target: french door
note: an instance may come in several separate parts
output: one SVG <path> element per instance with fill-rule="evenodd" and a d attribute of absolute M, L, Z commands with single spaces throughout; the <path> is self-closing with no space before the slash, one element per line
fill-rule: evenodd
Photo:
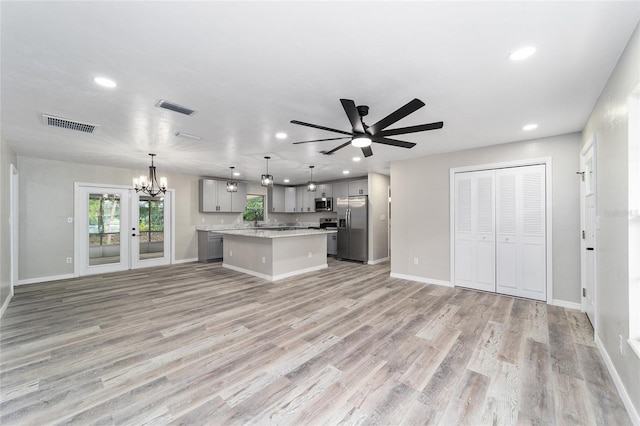
<path fill-rule="evenodd" d="M 93 185 L 89 184 L 76 184 L 75 193 L 75 260 L 74 267 L 76 275 L 91 275 L 166 264 L 171 262 L 172 233 L 171 226 L 171 191 L 159 197 L 150 197 L 139 194 L 126 187 Z"/>

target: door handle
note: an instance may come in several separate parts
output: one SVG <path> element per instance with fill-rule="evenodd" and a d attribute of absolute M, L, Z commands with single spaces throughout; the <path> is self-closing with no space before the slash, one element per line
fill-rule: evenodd
<path fill-rule="evenodd" d="M 586 250 L 590 251 L 594 251 L 594 248 L 592 247 L 587 247 Z"/>

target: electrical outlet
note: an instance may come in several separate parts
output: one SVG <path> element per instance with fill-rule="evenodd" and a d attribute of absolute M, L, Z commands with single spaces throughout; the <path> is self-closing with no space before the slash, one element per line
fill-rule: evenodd
<path fill-rule="evenodd" d="M 205 218 L 201 218 L 201 222 L 204 223 L 205 222 Z"/>
<path fill-rule="evenodd" d="M 71 264 L 72 262 L 72 257 L 68 257 L 67 256 L 66 261 L 67 264 Z"/>
<path fill-rule="evenodd" d="M 266 259 L 263 255 L 262 259 L 262 263 L 265 264 L 266 263 Z"/>
<path fill-rule="evenodd" d="M 69 224 L 73 223 L 73 217 L 69 217 L 68 216 L 67 221 Z"/>
<path fill-rule="evenodd" d="M 625 355 L 626 342 L 623 336 L 621 335 L 619 335 L 619 350 L 621 355 Z"/>
<path fill-rule="evenodd" d="M 224 224 L 224 219 L 221 219 L 220 223 L 223 224 Z"/>
<path fill-rule="evenodd" d="M 312 252 L 308 252 L 308 257 L 311 258 L 312 258 Z"/>
<path fill-rule="evenodd" d="M 418 265 L 419 264 L 419 260 L 418 258 L 414 258 L 413 261 L 414 265 Z"/>
<path fill-rule="evenodd" d="M 229 252 L 229 256 L 232 257 L 233 253 L 231 249 Z"/>

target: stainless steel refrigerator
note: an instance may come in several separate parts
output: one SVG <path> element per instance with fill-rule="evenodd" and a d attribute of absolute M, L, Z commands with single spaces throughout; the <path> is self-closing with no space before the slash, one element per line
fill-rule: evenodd
<path fill-rule="evenodd" d="M 338 217 L 337 236 L 337 257 L 340 258 L 364 262 L 368 261 L 368 196 L 351 196 L 349 197 L 339 197 L 336 204 Z"/>

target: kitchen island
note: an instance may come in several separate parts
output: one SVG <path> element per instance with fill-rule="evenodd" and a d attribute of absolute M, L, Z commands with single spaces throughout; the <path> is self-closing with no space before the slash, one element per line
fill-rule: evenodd
<path fill-rule="evenodd" d="M 314 271 L 328 267 L 327 262 L 327 234 L 337 232 L 315 229 L 270 230 L 253 228 L 237 230 L 221 230 L 216 232 L 223 234 L 224 242 L 223 267 L 256 276 L 270 281 L 274 281 L 303 273 Z"/>

